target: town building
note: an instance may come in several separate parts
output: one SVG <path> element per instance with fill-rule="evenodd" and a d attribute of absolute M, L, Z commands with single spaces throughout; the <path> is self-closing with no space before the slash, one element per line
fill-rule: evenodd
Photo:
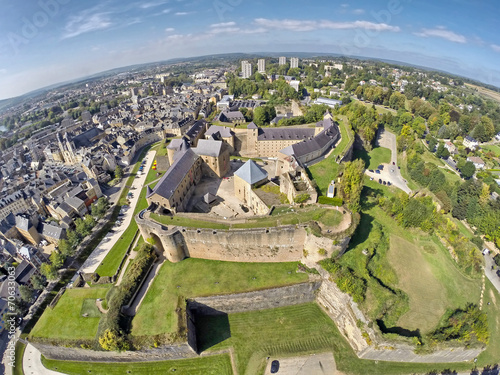
<path fill-rule="evenodd" d="M 286 65 L 287 61 L 287 58 L 283 56 L 281 57 L 279 57 L 279 65 Z"/>
<path fill-rule="evenodd" d="M 479 142 L 473 138 L 469 136 L 466 136 L 463 141 L 463 146 L 471 150 L 475 150 L 479 145 Z"/>
<path fill-rule="evenodd" d="M 258 72 L 262 74 L 264 74 L 266 71 L 266 60 L 264 59 L 259 59 L 258 62 Z"/>
<path fill-rule="evenodd" d="M 299 66 L 299 59 L 295 57 L 292 57 L 290 60 L 290 68 L 298 68 Z"/>
<path fill-rule="evenodd" d="M 247 61 L 243 61 L 241 62 L 242 78 L 246 79 L 251 77 L 252 75 L 252 64 Z"/>

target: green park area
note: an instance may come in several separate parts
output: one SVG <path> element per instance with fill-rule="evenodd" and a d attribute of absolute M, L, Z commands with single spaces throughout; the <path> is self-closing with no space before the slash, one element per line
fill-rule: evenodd
<path fill-rule="evenodd" d="M 94 288 L 78 288 L 66 290 L 52 310 L 49 306 L 45 311 L 31 332 L 30 336 L 34 337 L 67 340 L 93 340 L 95 337 L 100 318 L 100 314 L 95 307 L 95 300 L 99 298 L 104 299 L 110 287 L 98 287 Z M 91 302 L 94 301 L 94 306 Z"/>
<path fill-rule="evenodd" d="M 500 157 L 500 146 L 498 145 L 484 145 L 480 147 L 486 152 L 491 152 L 497 156 L 498 157 Z"/>
<path fill-rule="evenodd" d="M 307 281 L 308 277 L 303 273 L 297 273 L 297 263 L 246 263 L 226 262 L 189 258 L 179 263 L 172 263 L 165 261 L 143 301 L 132 323 L 132 336 L 148 336 L 176 332 L 178 325 L 176 310 L 180 301 L 182 302 L 185 298 L 244 292 L 294 284 Z"/>

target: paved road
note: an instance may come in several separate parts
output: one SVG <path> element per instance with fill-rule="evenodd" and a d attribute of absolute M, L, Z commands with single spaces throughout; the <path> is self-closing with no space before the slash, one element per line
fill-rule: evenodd
<path fill-rule="evenodd" d="M 391 160 L 389 164 L 383 164 L 384 168 L 380 174 L 372 173 L 366 170 L 366 174 L 370 177 L 373 177 L 375 181 L 381 180 L 391 182 L 392 185 L 404 191 L 409 194 L 413 191 L 407 186 L 406 180 L 402 177 L 399 169 L 397 163 L 397 149 L 396 136 L 392 133 L 384 130 L 380 130 L 377 141 L 378 146 L 387 148 L 391 150 Z"/>
<path fill-rule="evenodd" d="M 489 254 L 484 256 L 485 260 L 485 274 L 498 291 L 500 294 L 500 277 L 496 274 L 496 270 L 492 269 L 492 268 L 495 264 L 495 263 L 491 254 Z"/>
<path fill-rule="evenodd" d="M 313 355 L 285 358 L 269 358 L 264 375 L 271 374 L 271 364 L 273 360 L 279 360 L 279 369 L 277 374 L 282 375 L 320 375 L 324 374 L 333 375 L 337 374 L 335 361 L 332 353 L 322 353 Z"/>
<path fill-rule="evenodd" d="M 147 175 L 147 173 L 151 167 L 155 157 L 156 151 L 149 151 L 144 160 L 146 160 L 145 171 L 141 176 L 137 176 L 133 182 L 131 191 L 133 195 L 132 199 L 130 199 L 130 204 L 123 217 L 122 224 L 113 228 L 114 233 L 108 233 L 106 236 L 87 259 L 80 269 L 79 271 L 83 273 L 93 273 L 98 267 L 107 254 L 120 238 L 125 230 L 126 230 L 133 219 L 133 215 L 135 208 L 138 203 L 141 190 L 143 188 Z"/>
<path fill-rule="evenodd" d="M 30 344 L 28 344 L 25 351 L 23 359 L 23 369 L 25 375 L 61 375 L 62 373 L 54 371 L 49 370 L 44 367 L 41 361 L 41 354 L 35 347 Z"/>

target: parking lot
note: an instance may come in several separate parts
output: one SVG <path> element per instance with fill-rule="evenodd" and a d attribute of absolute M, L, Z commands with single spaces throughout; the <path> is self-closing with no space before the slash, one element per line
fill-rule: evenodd
<path fill-rule="evenodd" d="M 321 375 L 325 374 L 332 375 L 341 375 L 336 369 L 335 361 L 332 353 L 323 353 L 319 354 L 304 356 L 285 358 L 277 358 L 271 357 L 268 361 L 265 372 L 265 375 L 271 374 L 286 375 Z M 277 372 L 271 372 L 272 363 L 275 359 L 279 362 L 279 367 Z"/>

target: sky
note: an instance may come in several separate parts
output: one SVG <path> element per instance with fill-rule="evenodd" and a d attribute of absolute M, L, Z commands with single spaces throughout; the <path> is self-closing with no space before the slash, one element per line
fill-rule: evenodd
<path fill-rule="evenodd" d="M 318 52 L 394 60 L 451 72 L 500 87 L 500 8 L 495 0 L 362 0 L 358 1 L 336 0 L 266 0 L 144 0 L 24 0 L 20 1 L 0 0 L 0 99 L 17 96 L 42 87 L 82 77 L 113 68 L 174 58 L 236 52 Z"/>

